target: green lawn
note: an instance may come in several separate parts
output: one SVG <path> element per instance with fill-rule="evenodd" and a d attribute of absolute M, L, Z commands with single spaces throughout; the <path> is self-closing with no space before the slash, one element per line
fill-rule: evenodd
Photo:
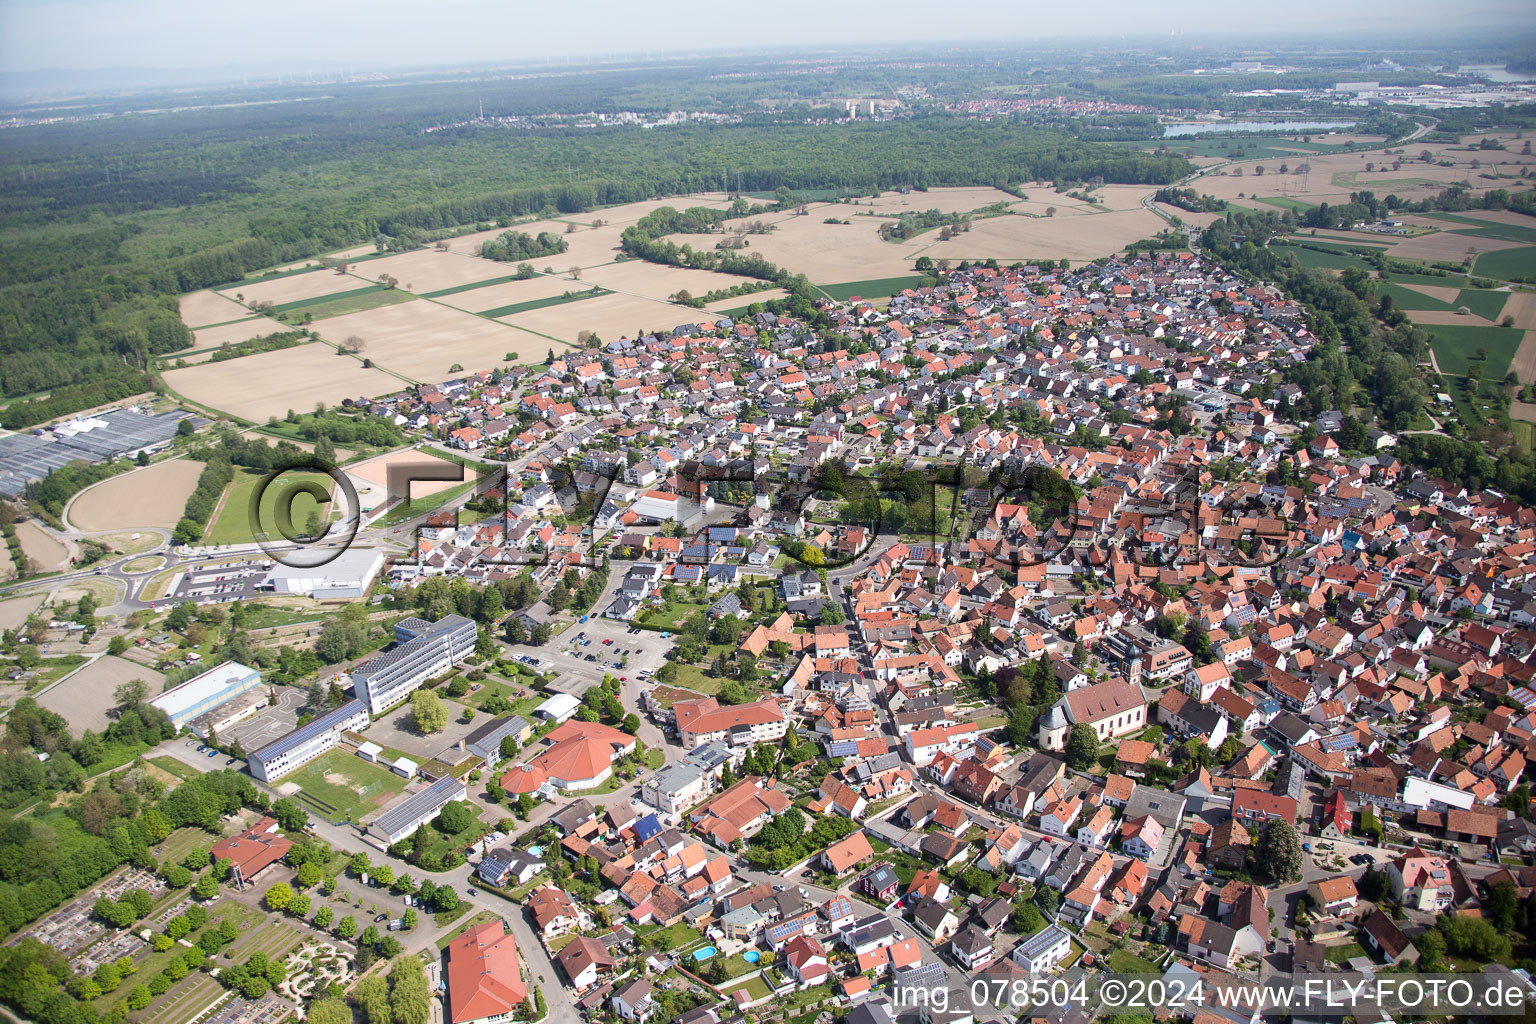
<path fill-rule="evenodd" d="M 894 295 L 907 288 L 916 288 L 925 283 L 931 283 L 932 279 L 921 275 L 904 276 L 822 285 L 816 287 L 829 297 L 837 301 L 845 301 L 856 295 L 866 299 L 885 298 Z"/>
<path fill-rule="evenodd" d="M 712 696 L 718 692 L 723 679 L 717 679 L 707 674 L 703 668 L 695 665 L 680 664 L 673 685 L 695 691 L 703 695 Z"/>
<path fill-rule="evenodd" d="M 1521 420 L 1511 420 L 1511 426 L 1512 432 L 1517 441 L 1525 451 L 1530 452 L 1536 449 L 1536 424 Z"/>
<path fill-rule="evenodd" d="M 183 780 L 191 778 L 201 773 L 201 771 L 176 758 L 169 755 L 162 755 L 157 757 L 146 759 L 151 763 Z"/>
<path fill-rule="evenodd" d="M 215 520 L 205 532 L 204 541 L 210 544 L 236 544 L 253 542 L 255 537 L 250 515 L 252 497 L 267 474 L 242 469 L 238 470 Z M 329 476 L 318 473 L 286 472 L 263 492 L 261 499 L 260 521 L 275 537 L 278 530 L 276 512 L 278 499 L 293 493 L 293 499 L 289 507 L 293 528 L 301 533 L 304 529 L 310 513 L 320 507 L 313 497 L 306 493 L 295 493 L 293 487 L 306 481 L 313 481 L 330 493 L 336 484 Z"/>
<path fill-rule="evenodd" d="M 1114 972 L 1121 973 L 1159 973 L 1157 966 L 1150 961 L 1125 949 L 1117 949 L 1110 953 L 1108 959 L 1110 969 Z"/>
<path fill-rule="evenodd" d="M 1316 208 L 1315 204 L 1307 203 L 1290 197 L 1280 196 L 1278 197 L 1255 197 L 1257 202 L 1288 210 L 1305 213 Z"/>
<path fill-rule="evenodd" d="M 676 601 L 669 606 L 650 610 L 636 620 L 636 624 L 658 628 L 667 631 L 676 631 L 681 623 L 697 612 L 707 611 L 708 603 L 700 602 Z"/>
<path fill-rule="evenodd" d="M 1359 267 L 1363 269 L 1372 269 L 1362 260 L 1340 251 L 1322 252 L 1297 245 L 1276 247 L 1276 252 L 1283 256 L 1288 255 L 1293 256 L 1298 264 L 1303 267 L 1341 270 L 1351 267 Z M 1308 245 L 1313 243 L 1308 239 Z"/>
<path fill-rule="evenodd" d="M 355 756 L 336 750 L 322 756 L 282 779 L 281 784 L 293 783 L 299 786 L 301 803 L 335 823 L 347 820 L 356 821 L 377 810 L 404 791 L 407 780 L 386 769 Z"/>
<path fill-rule="evenodd" d="M 1523 332 L 1518 329 L 1476 325 L 1435 325 L 1427 328 L 1442 373 L 1465 375 L 1472 365 L 1482 365 L 1485 380 L 1500 380 L 1508 373 L 1510 363 L 1523 338 Z M 1479 348 L 1486 350 L 1487 360 L 1479 362 L 1474 357 Z"/>
<path fill-rule="evenodd" d="M 686 950 L 703 941 L 703 935 L 699 930 L 682 922 L 677 923 L 663 928 L 639 931 L 641 935 L 650 936 L 658 944 L 657 948 L 664 951 L 679 950 Z"/>
<path fill-rule="evenodd" d="M 1376 293 L 1378 297 L 1390 295 L 1397 308 L 1409 310 L 1453 311 L 1456 306 L 1393 282 L 1394 281 L 1376 283 Z"/>
<path fill-rule="evenodd" d="M 1326 949 L 1326 960 L 1331 963 L 1343 963 L 1355 957 L 1365 955 L 1365 949 L 1357 942 L 1351 942 L 1346 944 L 1335 946 L 1331 946 Z"/>
<path fill-rule="evenodd" d="M 772 991 L 760 975 L 754 975 L 745 982 L 740 984 L 729 984 L 719 987 L 723 993 L 729 1000 L 735 992 L 745 990 L 748 994 L 749 1000 L 754 1001 L 767 998 L 772 995 Z"/>
<path fill-rule="evenodd" d="M 1525 246 L 1516 248 L 1484 253 L 1477 257 L 1474 267 L 1476 273 L 1483 276 L 1504 280 L 1508 280 L 1519 277 L 1529 277 L 1536 276 L 1536 246 Z"/>
<path fill-rule="evenodd" d="M 771 966 L 774 961 L 774 953 L 767 951 L 759 951 L 761 955 L 759 962 L 754 964 L 746 962 L 740 953 L 729 956 L 723 962 L 728 977 L 732 979 Z"/>

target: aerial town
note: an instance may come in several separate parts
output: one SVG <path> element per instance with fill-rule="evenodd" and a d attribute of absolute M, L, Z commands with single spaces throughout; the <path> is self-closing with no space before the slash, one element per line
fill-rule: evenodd
<path fill-rule="evenodd" d="M 651 54 L 637 14 L 597 1 L 590 20 L 631 26 L 633 53 L 457 59 L 421 33 L 422 60 L 360 59 L 321 27 L 333 63 L 279 72 L 234 40 L 228 69 L 208 69 L 64 71 L 0 56 L 0 530 L 0 1018 L 36 1024 L 1224 1024 L 1493 1019 L 1536 995 L 1536 582 L 1536 59 L 1511 35 L 1477 43 L 1200 44 L 1010 42 Z M 1481 985 L 1469 1006 L 1276 1002 L 1293 985 L 1431 975 Z M 443 30 L 501 38 L 503 13 L 471 26 L 445 8 Z"/>

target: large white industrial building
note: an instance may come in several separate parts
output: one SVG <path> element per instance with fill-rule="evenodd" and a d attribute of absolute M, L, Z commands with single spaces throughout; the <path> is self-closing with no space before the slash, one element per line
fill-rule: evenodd
<path fill-rule="evenodd" d="M 261 675 L 257 669 L 234 662 L 227 662 L 151 699 L 149 703 L 166 713 L 175 728 L 179 730 L 201 715 L 261 684 Z"/>
<path fill-rule="evenodd" d="M 334 600 L 364 597 L 385 563 L 384 551 L 372 548 L 349 548 L 324 564 L 313 566 L 293 566 L 277 563 L 258 587 L 278 594 L 299 595 L 321 600 Z"/>

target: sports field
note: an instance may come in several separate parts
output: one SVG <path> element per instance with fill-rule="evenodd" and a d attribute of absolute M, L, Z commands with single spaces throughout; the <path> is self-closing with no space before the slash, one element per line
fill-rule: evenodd
<path fill-rule="evenodd" d="M 296 795 L 311 810 L 323 815 L 334 822 L 349 820 L 355 822 L 381 809 L 405 790 L 407 780 L 382 767 L 340 750 L 333 750 L 280 780 L 277 788 L 285 795 Z"/>
<path fill-rule="evenodd" d="M 212 544 L 232 544 L 251 543 L 256 539 L 250 518 L 250 502 L 259 484 L 266 478 L 266 474 L 240 469 L 234 480 L 226 490 L 223 502 L 214 521 L 205 533 L 205 542 Z M 278 501 L 290 493 L 293 485 L 308 481 L 319 483 L 330 494 L 337 484 L 324 473 L 283 473 L 261 496 L 260 523 L 271 536 L 278 536 L 276 513 Z M 312 496 L 305 493 L 295 493 L 290 512 L 294 530 L 304 531 L 310 513 L 320 508 Z"/>

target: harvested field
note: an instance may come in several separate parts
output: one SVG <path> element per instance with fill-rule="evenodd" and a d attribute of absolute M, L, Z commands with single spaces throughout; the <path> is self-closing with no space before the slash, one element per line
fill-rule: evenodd
<path fill-rule="evenodd" d="M 348 467 L 346 471 L 361 483 L 374 485 L 382 494 L 387 485 L 389 467 L 402 465 L 427 464 L 434 466 L 453 466 L 451 462 L 411 449 L 405 449 L 379 456 Z M 420 481 L 411 483 L 411 496 L 413 500 L 426 497 L 457 486 L 459 482 L 470 479 L 472 474 L 470 470 L 463 468 L 458 481 Z M 359 487 L 360 500 L 362 494 Z"/>
<path fill-rule="evenodd" d="M 330 270 L 317 269 L 312 271 L 232 287 L 220 293 L 229 297 L 242 296 L 244 302 L 269 301 L 276 305 L 320 297 L 357 289 L 359 285 L 357 278 Z"/>
<path fill-rule="evenodd" d="M 16 529 L 23 551 L 27 557 L 33 560 L 41 571 L 51 571 L 67 568 L 70 564 L 69 550 L 66 545 L 47 532 L 33 519 L 17 525 Z"/>
<path fill-rule="evenodd" d="M 1085 260 L 1114 253 L 1131 242 L 1155 236 L 1166 224 L 1151 212 L 1139 208 L 1134 210 L 1066 218 L 1039 219 L 1019 217 L 1002 217 L 975 221 L 971 230 L 945 242 L 934 241 L 919 251 L 933 259 L 976 260 L 994 257 L 1003 262 L 1043 258 Z"/>
<path fill-rule="evenodd" d="M 115 704 L 113 693 L 117 686 L 135 679 L 145 681 L 151 697 L 163 692 L 164 677 L 153 669 L 113 656 L 104 656 L 81 668 L 62 682 L 38 695 L 38 703 L 66 718 L 75 730 L 91 729 L 100 732 L 109 724 L 108 712 Z"/>
<path fill-rule="evenodd" d="M 897 214 L 937 209 L 944 213 L 966 213 L 998 202 L 1015 203 L 1019 197 L 990 187 L 949 187 L 904 193 L 896 192 L 883 193 L 878 199 L 860 199 L 853 209 L 860 212 L 873 210 L 882 213 Z M 831 203 L 812 207 L 810 216 L 833 216 L 838 209 L 850 209 L 849 204 Z M 1042 185 L 1036 191 L 1043 195 L 1051 191 L 1049 186 Z M 1035 199 L 1036 195 L 1026 187 L 1025 192 Z M 1142 195 L 1148 190 L 1141 188 Z"/>
<path fill-rule="evenodd" d="M 1417 284 L 1405 284 L 1404 287 L 1418 293 L 1448 304 L 1454 304 L 1459 294 L 1459 288 Z"/>
<path fill-rule="evenodd" d="M 937 232 L 926 233 L 909 242 L 889 243 L 878 238 L 879 218 L 851 216 L 852 224 L 824 224 L 823 219 L 841 208 L 833 206 L 819 206 L 807 217 L 779 216 L 778 229 L 766 235 L 750 235 L 750 245 L 746 252 L 759 254 L 771 263 L 805 275 L 817 283 L 890 277 L 912 272 L 912 262 L 918 250 L 937 239 Z M 711 250 L 722 237 L 717 234 L 680 234 L 667 237 L 678 245 L 690 244 L 696 249 Z"/>
<path fill-rule="evenodd" d="M 1515 292 L 1510 294 L 1499 316 L 1509 316 L 1513 318 L 1513 327 L 1529 330 L 1536 330 L 1536 292 Z"/>
<path fill-rule="evenodd" d="M 1410 322 L 1422 325 L 1442 325 L 1453 326 L 1457 325 L 1496 326 L 1490 321 L 1470 313 L 1464 314 L 1451 310 L 1404 310 Z"/>
<path fill-rule="evenodd" d="M 511 305 L 553 297 L 590 287 L 591 283 L 571 281 L 569 275 L 549 276 L 539 275 L 525 280 L 507 282 L 440 297 L 434 301 L 473 313 L 481 313 Z"/>
<path fill-rule="evenodd" d="M 749 305 L 755 302 L 765 302 L 786 298 L 789 293 L 782 289 L 773 289 L 761 292 L 755 292 L 749 295 L 720 300 L 706 305 L 703 311 L 713 313 L 719 313 Z"/>
<path fill-rule="evenodd" d="M 294 329 L 275 320 L 264 317 L 252 317 L 238 322 L 215 327 L 205 328 L 194 332 L 194 349 L 201 349 L 236 343 L 263 336 Z"/>
<path fill-rule="evenodd" d="M 330 254 L 334 258 L 341 260 L 349 260 L 371 255 L 377 252 L 376 244 L 369 243 L 356 246 Z"/>
<path fill-rule="evenodd" d="M 530 310 L 504 318 L 502 322 L 575 344 L 580 330 L 594 331 L 605 341 L 638 336 L 635 331 L 668 329 L 697 317 L 700 311 L 638 296 L 610 294 L 577 302 Z M 549 343 L 544 338 L 534 338 L 538 344 L 532 351 L 533 355 L 543 355 Z M 475 366 L 490 366 L 493 362 L 482 360 Z M 466 369 L 475 369 L 465 360 Z"/>
<path fill-rule="evenodd" d="M 89 532 L 146 527 L 173 528 L 181 517 L 187 497 L 192 493 L 204 463 L 182 458 L 165 461 L 105 480 L 86 489 L 73 500 L 67 511 L 70 523 L 78 529 Z"/>
<path fill-rule="evenodd" d="M 359 264 L 350 272 L 357 277 L 379 282 L 384 275 L 394 275 L 402 289 L 417 294 L 455 287 L 503 276 L 513 271 L 505 264 L 452 251 L 444 252 L 433 249 L 425 249 Z"/>
<path fill-rule="evenodd" d="M 559 222 L 572 221 L 581 224 L 589 224 L 598 218 L 605 222 L 605 227 L 616 227 L 621 229 L 634 223 L 656 209 L 669 206 L 677 209 L 699 206 L 724 209 L 730 205 L 731 199 L 723 192 L 706 192 L 682 196 L 641 201 L 561 218 Z"/>
<path fill-rule="evenodd" d="M 189 326 L 195 328 L 206 325 L 222 323 L 250 315 L 250 310 L 236 301 L 211 290 L 203 290 L 183 295 L 179 301 L 180 318 Z"/>
<path fill-rule="evenodd" d="M 0 601 L 0 630 L 17 629 L 24 625 L 27 619 L 43 602 L 44 595 L 40 593 L 8 600 Z"/>
<path fill-rule="evenodd" d="M 1522 383 L 1536 383 L 1536 329 L 1529 329 L 1524 331 L 1521 342 L 1511 361 L 1511 368 Z"/>
<path fill-rule="evenodd" d="M 415 380 L 440 380 L 449 375 L 451 365 L 460 364 L 468 371 L 496 367 L 510 351 L 519 362 L 542 359 L 550 346 L 549 340 L 426 299 L 328 319 L 317 328 L 325 339 L 336 344 L 355 334 L 367 343 L 362 354 L 379 366 Z M 399 389 L 398 383 L 372 394 Z"/>
<path fill-rule="evenodd" d="M 1456 262 L 1464 259 L 1471 253 L 1481 253 L 1519 247 L 1521 243 L 1450 232 L 1440 232 L 1403 240 L 1390 251 L 1392 255 L 1400 258 L 1427 261 L 1447 261 Z"/>
<path fill-rule="evenodd" d="M 342 399 L 386 394 L 403 389 L 404 382 L 376 368 L 364 368 L 357 359 L 338 355 L 325 345 L 310 344 L 231 360 L 166 371 L 163 376 L 168 386 L 191 400 L 254 422 L 263 422 L 270 416 L 283 416 L 287 410 L 310 411 L 316 402 L 339 404 Z M 399 307 L 388 307 L 357 316 L 386 314 L 422 303 L 414 303 Z M 343 339 L 354 331 L 342 331 L 336 336 Z"/>
<path fill-rule="evenodd" d="M 570 266 L 588 267 L 610 262 L 619 256 L 620 236 L 625 224 L 607 223 L 602 228 L 579 227 L 576 232 L 567 234 L 569 222 L 555 220 L 546 220 L 462 236 L 450 241 L 450 253 L 479 257 L 481 244 L 495 239 L 508 230 L 535 236 L 544 232 L 554 232 L 567 243 L 567 252 L 515 262 L 482 261 L 497 271 L 484 276 L 488 278 L 513 273 L 519 262 L 530 262 L 538 272 L 549 267 L 560 273 Z M 607 213 L 600 211 L 586 217 L 607 219 Z M 698 205 L 680 200 L 671 205 L 679 206 Z"/>
<path fill-rule="evenodd" d="M 581 283 L 571 283 L 570 287 L 589 287 L 595 283 L 608 290 L 666 301 L 679 290 L 685 290 L 698 298 L 714 290 L 731 288 L 754 280 L 749 278 L 703 270 L 671 267 L 639 260 L 629 260 L 592 269 L 583 275 Z M 751 298 L 741 300 L 751 302 Z"/>

